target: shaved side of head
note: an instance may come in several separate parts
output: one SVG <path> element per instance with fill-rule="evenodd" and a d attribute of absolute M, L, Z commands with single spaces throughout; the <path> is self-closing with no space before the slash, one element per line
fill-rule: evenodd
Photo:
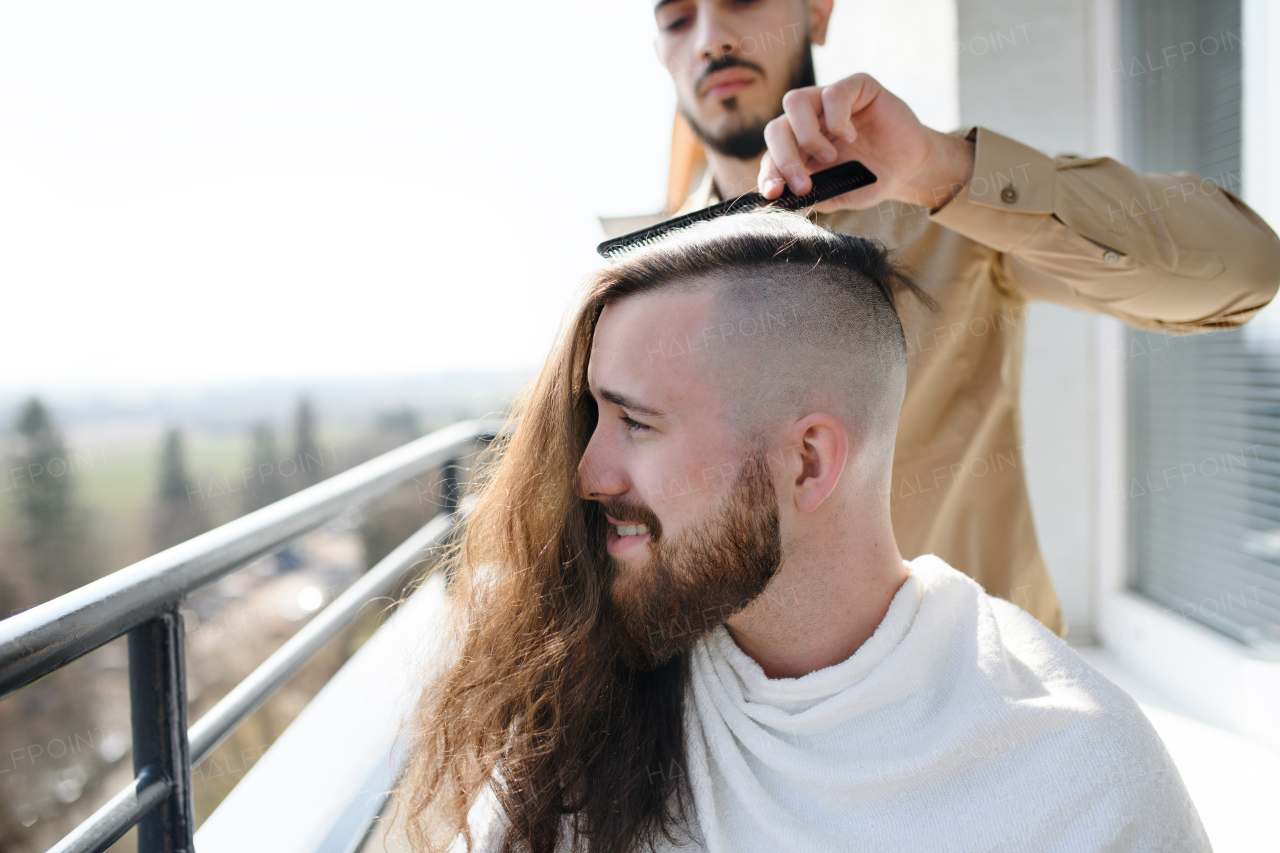
<path fill-rule="evenodd" d="M 779 423 L 820 411 L 837 416 L 851 435 L 876 457 L 889 463 L 906 383 L 906 346 L 894 306 L 872 279 L 835 266 L 818 264 L 806 270 L 785 262 L 755 270 L 733 270 L 697 283 L 710 288 L 717 298 L 717 329 L 733 326 L 739 340 L 710 353 L 710 360 L 721 377 L 731 415 L 748 437 L 764 433 Z"/>
<path fill-rule="evenodd" d="M 839 417 L 867 463 L 877 461 L 887 474 L 906 382 L 907 349 L 895 302 L 907 292 L 929 305 L 930 301 L 892 262 L 885 248 L 869 240 L 828 231 L 797 214 L 770 210 L 724 217 L 681 230 L 656 245 L 629 254 L 599 275 L 610 279 L 612 301 L 662 292 L 712 292 L 716 298 L 715 319 L 695 341 L 657 347 L 662 357 L 677 357 L 698 347 L 703 363 L 717 374 L 728 414 L 746 440 L 751 440 L 785 421 L 820 411 Z"/>

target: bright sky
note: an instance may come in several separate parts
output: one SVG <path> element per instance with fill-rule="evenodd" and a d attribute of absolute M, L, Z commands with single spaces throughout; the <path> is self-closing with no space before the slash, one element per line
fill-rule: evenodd
<path fill-rule="evenodd" d="M 564 0 L 558 3 L 295 3 L 230 1 L 211 5 L 125 2 L 9 3 L 0 8 L 0 276 L 4 323 L 0 336 L 0 390 L 25 392 L 414 374 L 439 370 L 523 367 L 539 363 L 577 283 L 597 262 L 598 216 L 652 213 L 663 201 L 674 94 L 653 53 L 651 6 L 642 0 Z M 868 70 L 908 101 L 925 122 L 947 130 L 958 122 L 952 1 L 838 0 L 830 45 L 816 54 L 820 83 Z"/>

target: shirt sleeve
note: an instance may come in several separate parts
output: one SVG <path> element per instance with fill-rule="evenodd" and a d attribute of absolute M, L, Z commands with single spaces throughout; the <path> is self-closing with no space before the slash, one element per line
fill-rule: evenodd
<path fill-rule="evenodd" d="M 1242 326 L 1273 298 L 1280 283 L 1280 241 L 1265 221 L 1228 190 L 1189 173 L 1140 174 L 1109 158 L 1053 158 L 984 128 L 974 128 L 966 137 L 976 142 L 974 177 L 955 197 L 930 215 L 935 222 L 1000 253 L 996 272 L 1001 284 L 1031 299 L 1112 315 L 1134 326 L 1155 331 L 1195 331 Z"/>

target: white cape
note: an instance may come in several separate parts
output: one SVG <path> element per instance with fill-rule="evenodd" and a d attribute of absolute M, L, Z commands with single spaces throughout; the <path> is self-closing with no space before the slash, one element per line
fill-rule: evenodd
<path fill-rule="evenodd" d="M 1019 851 L 1210 851 L 1210 845 L 1183 783 L 1161 740 L 1134 701 L 1028 614 L 1008 602 L 988 596 L 975 582 L 932 555 L 909 562 L 911 571 L 873 636 L 846 661 L 799 678 L 770 680 L 721 627 L 693 646 L 690 693 L 686 697 L 686 764 L 694 801 L 687 843 L 664 851 L 708 850 L 717 853 L 897 851 Z M 477 851 L 497 850 L 505 824 L 490 790 L 471 813 Z"/>
<path fill-rule="evenodd" d="M 799 678 L 770 680 L 721 627 L 695 646 L 686 715 L 687 760 L 696 811 L 691 848 L 718 851 L 1202 851 L 1211 848 L 1181 778 L 1158 736 L 1135 702 L 1031 616 L 1006 601 L 987 596 L 979 585 L 932 555 L 911 561 L 911 572 L 875 633 L 849 660 Z"/>

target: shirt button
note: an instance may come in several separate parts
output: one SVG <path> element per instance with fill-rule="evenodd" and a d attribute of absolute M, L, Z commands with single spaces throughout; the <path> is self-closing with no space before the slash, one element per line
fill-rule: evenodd
<path fill-rule="evenodd" d="M 1004 202 L 1012 204 L 1018 199 L 1018 193 L 1016 189 L 1013 185 L 1007 185 L 1001 192 L 1001 198 Z"/>
<path fill-rule="evenodd" d="M 1114 264 L 1119 260 L 1119 255 L 1114 251 L 1107 251 L 1103 256 L 1104 262 L 1108 264 Z"/>

